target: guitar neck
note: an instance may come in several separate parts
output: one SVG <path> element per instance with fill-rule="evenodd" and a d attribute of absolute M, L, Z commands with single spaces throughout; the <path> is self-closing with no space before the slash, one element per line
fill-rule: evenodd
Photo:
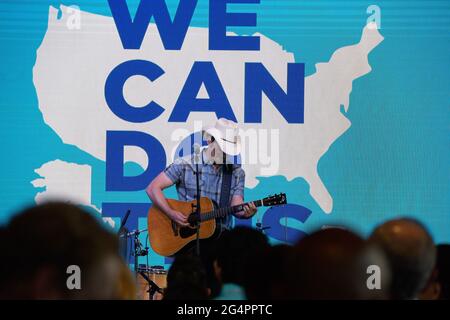
<path fill-rule="evenodd" d="M 230 214 L 232 214 L 238 212 L 243 211 L 244 206 L 249 205 L 249 203 L 244 203 L 242 204 L 230 207 L 220 208 L 207 213 L 205 213 L 200 216 L 200 220 L 201 222 L 210 220 L 218 218 L 222 218 Z M 263 205 L 263 204 L 262 200 L 258 200 L 253 202 L 257 208 L 258 207 L 259 207 Z"/>

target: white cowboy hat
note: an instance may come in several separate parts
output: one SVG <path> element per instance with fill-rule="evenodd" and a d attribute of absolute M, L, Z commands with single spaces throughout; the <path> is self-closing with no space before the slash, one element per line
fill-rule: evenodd
<path fill-rule="evenodd" d="M 218 144 L 220 148 L 224 153 L 229 155 L 234 156 L 238 155 L 241 151 L 241 139 L 239 135 L 239 130 L 237 125 L 235 122 L 228 120 L 224 118 L 219 118 L 214 126 L 204 129 L 205 134 L 209 135 L 214 137 Z"/>

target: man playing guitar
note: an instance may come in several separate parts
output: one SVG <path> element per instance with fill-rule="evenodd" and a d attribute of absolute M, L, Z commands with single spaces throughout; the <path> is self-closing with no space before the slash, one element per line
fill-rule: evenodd
<path fill-rule="evenodd" d="M 233 206 L 244 203 L 245 171 L 237 164 L 233 164 L 233 158 L 240 153 L 241 145 L 237 124 L 221 117 L 214 126 L 205 130 L 205 136 L 208 146 L 201 151 L 199 164 L 200 192 L 200 197 L 207 197 L 219 204 Z M 181 227 L 189 226 L 186 216 L 170 207 L 162 191 L 175 184 L 179 200 L 186 201 L 196 200 L 196 169 L 194 155 L 178 159 L 170 165 L 151 182 L 146 191 L 153 203 L 158 207 L 173 221 Z M 222 185 L 222 180 L 225 170 L 231 170 L 231 181 L 228 199 L 221 201 Z M 243 206 L 244 210 L 233 214 L 237 218 L 246 219 L 250 218 L 256 213 L 257 209 L 254 203 L 250 201 L 249 205 Z M 231 229 L 231 219 L 229 215 L 216 221 L 220 231 Z"/>

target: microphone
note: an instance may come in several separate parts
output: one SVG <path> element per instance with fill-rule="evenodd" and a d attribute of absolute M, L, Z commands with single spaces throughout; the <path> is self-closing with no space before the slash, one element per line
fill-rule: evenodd
<path fill-rule="evenodd" d="M 131 211 L 132 210 L 128 209 L 125 215 L 123 220 L 122 221 L 120 228 L 124 227 L 126 223 L 131 212 Z"/>
<path fill-rule="evenodd" d="M 123 219 L 119 228 L 119 232 L 117 233 L 121 233 L 121 232 L 125 225 L 128 219 L 131 212 L 131 211 L 132 210 L 128 209 L 124 217 L 124 219 Z"/>
<path fill-rule="evenodd" d="M 118 234 L 119 240 L 119 252 L 121 257 L 126 261 L 128 260 L 128 240 L 125 238 L 124 240 L 124 234 L 125 236 L 128 231 L 128 230 L 125 226 L 131 212 L 131 211 L 129 208 L 121 222 L 120 227 L 117 234 Z"/>
<path fill-rule="evenodd" d="M 147 231 L 147 229 L 144 229 L 140 230 L 136 230 L 122 234 L 122 235 L 119 236 L 121 237 L 128 237 L 136 235 L 138 235 L 143 232 Z"/>
<path fill-rule="evenodd" d="M 199 163 L 200 161 L 200 159 L 201 147 L 199 143 L 195 143 L 194 142 L 193 147 L 195 158 L 195 163 Z"/>
<path fill-rule="evenodd" d="M 193 144 L 194 154 L 196 154 L 196 155 L 200 153 L 201 149 L 201 147 L 199 143 L 195 143 Z"/>

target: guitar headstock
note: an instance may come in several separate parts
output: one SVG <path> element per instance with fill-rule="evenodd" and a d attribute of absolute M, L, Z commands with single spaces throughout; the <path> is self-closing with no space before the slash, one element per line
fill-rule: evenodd
<path fill-rule="evenodd" d="M 282 205 L 287 203 L 287 198 L 285 193 L 281 193 L 279 194 L 278 194 L 270 196 L 267 197 L 262 200 L 264 206 L 271 206 Z"/>

